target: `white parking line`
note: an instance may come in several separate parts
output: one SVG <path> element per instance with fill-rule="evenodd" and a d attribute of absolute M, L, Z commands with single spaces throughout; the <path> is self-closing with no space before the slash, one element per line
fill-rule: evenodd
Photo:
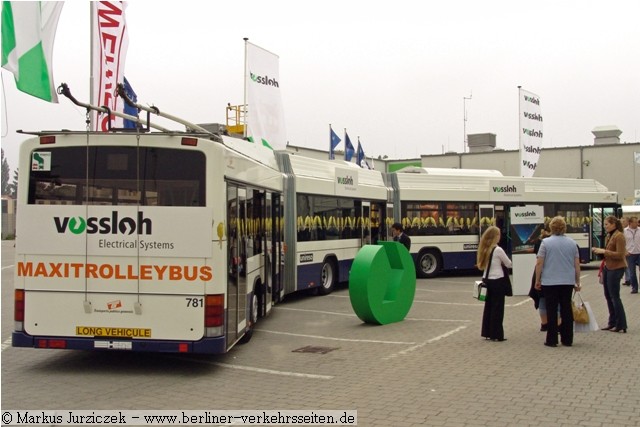
<path fill-rule="evenodd" d="M 306 309 L 291 308 L 287 307 L 277 306 L 273 309 L 281 310 L 298 311 L 302 312 L 315 313 L 335 315 L 353 317 L 357 317 L 355 314 L 336 312 Z M 408 317 L 404 320 L 421 321 L 448 322 L 469 322 L 469 320 L 453 319 L 435 319 L 431 318 L 427 319 L 415 318 L 410 318 Z"/>
<path fill-rule="evenodd" d="M 440 305 L 463 306 L 469 306 L 484 307 L 484 303 L 480 302 L 470 303 L 458 303 L 440 302 L 436 301 L 418 300 L 414 300 L 413 303 L 432 304 Z M 532 300 L 528 298 L 514 304 L 505 304 L 505 307 L 514 307 L 522 305 L 527 303 Z"/>
<path fill-rule="evenodd" d="M 509 307 L 514 307 L 522 305 L 529 303 L 530 303 L 534 302 L 528 298 L 514 304 L 507 304 L 504 306 Z"/>
<path fill-rule="evenodd" d="M 442 302 L 434 301 L 420 300 L 416 300 L 414 299 L 413 303 L 432 304 L 440 305 L 463 306 L 473 306 L 482 307 L 485 305 L 484 304 L 480 302 L 472 303 L 456 303 Z"/>
<path fill-rule="evenodd" d="M 358 317 L 354 314 L 348 313 L 333 312 L 317 310 L 303 309 L 293 308 L 287 307 L 277 306 L 273 308 L 279 310 L 295 311 L 308 312 L 312 313 L 327 314 L 344 316 L 353 317 Z"/>
<path fill-rule="evenodd" d="M 444 334 L 435 337 L 424 342 L 420 344 L 415 345 L 399 352 L 390 355 L 382 359 L 387 360 L 400 356 L 402 356 L 419 349 L 429 344 L 440 340 L 450 336 L 458 332 L 467 328 L 467 326 L 461 326 Z"/>
<path fill-rule="evenodd" d="M 204 360 L 194 359 L 189 359 L 190 362 L 200 363 L 217 366 L 224 368 L 234 369 L 238 370 L 274 375 L 303 378 L 328 380 L 334 378 L 334 376 L 327 375 L 311 374 L 287 371 L 281 371 L 248 366 L 236 365 L 219 362 L 212 362 Z M 182 357 L 181 360 L 185 360 Z"/>
<path fill-rule="evenodd" d="M 454 303 L 433 301 L 423 300 L 418 300 L 414 299 L 413 303 L 435 304 L 444 305 L 467 306 L 473 306 L 482 307 L 485 305 L 481 302 L 463 303 Z M 522 301 L 515 304 L 506 304 L 505 307 L 518 306 L 526 303 L 530 299 L 526 299 Z M 430 292 L 440 292 L 444 293 L 454 292 L 458 292 L 471 293 L 468 291 L 428 291 Z M 338 298 L 349 298 L 349 296 L 333 295 L 329 295 Z M 337 312 L 333 314 L 338 314 Z M 422 290 L 427 291 L 429 290 Z"/>
<path fill-rule="evenodd" d="M 469 291 L 467 290 L 440 290 L 430 289 L 416 288 L 416 292 L 420 291 L 421 292 L 441 293 L 469 293 Z"/>
<path fill-rule="evenodd" d="M 217 362 L 212 363 L 217 366 L 233 369 L 276 375 L 285 376 L 305 378 L 322 379 L 333 379 L 335 376 L 302 373 L 286 371 L 280 371 L 268 369 L 258 368 L 239 365 L 234 365 L 223 363 Z"/>
<path fill-rule="evenodd" d="M 327 340 L 342 341 L 350 342 L 367 343 L 393 344 L 408 345 L 416 344 L 414 342 L 408 342 L 386 341 L 378 340 L 356 339 L 352 339 L 342 338 L 311 335 L 300 334 L 284 332 L 272 331 L 264 329 L 256 329 L 256 331 L 264 332 L 268 333 L 309 338 L 323 339 Z"/>
<path fill-rule="evenodd" d="M 419 321 L 440 322 L 444 322 L 463 323 L 467 323 L 471 322 L 471 320 L 463 319 L 444 319 L 426 318 L 428 319 L 416 318 L 406 317 L 405 320 L 412 321 Z"/>
<path fill-rule="evenodd" d="M 15 265 L 11 265 L 3 267 L 2 266 L 2 270 L 9 269 L 9 268 L 13 268 L 14 266 Z"/>
<path fill-rule="evenodd" d="M 0 351 L 3 351 L 7 348 L 11 346 L 12 339 L 10 337 L 3 342 L 1 346 Z"/>

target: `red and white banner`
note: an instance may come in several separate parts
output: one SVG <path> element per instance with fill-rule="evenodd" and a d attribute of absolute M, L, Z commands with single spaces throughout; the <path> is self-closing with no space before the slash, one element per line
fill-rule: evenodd
<path fill-rule="evenodd" d="M 117 83 L 124 83 L 124 73 L 127 50 L 129 41 L 125 17 L 126 2 L 119 2 L 102 1 L 98 2 L 91 2 L 92 24 L 92 69 L 91 73 L 92 81 L 92 104 L 99 106 L 105 106 L 113 111 L 124 112 L 124 101 L 115 94 Z M 94 113 L 93 120 L 93 129 L 97 131 L 105 131 L 109 130 L 108 115 Z M 111 127 L 123 127 L 123 119 L 112 116 Z"/>

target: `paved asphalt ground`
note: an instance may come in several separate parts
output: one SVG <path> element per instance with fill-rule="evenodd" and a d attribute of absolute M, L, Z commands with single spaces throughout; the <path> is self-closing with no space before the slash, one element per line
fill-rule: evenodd
<path fill-rule="evenodd" d="M 384 326 L 365 325 L 353 314 L 346 285 L 325 298 L 297 295 L 276 306 L 271 315 L 261 321 L 251 343 L 233 348 L 227 355 L 207 356 L 23 349 L 10 347 L 14 263 L 12 242 L 2 242 L 2 409 L 169 410 L 277 409 L 334 410 L 357 410 L 359 426 L 640 426 L 640 295 L 630 295 L 628 286 L 622 288 L 629 329 L 627 334 L 600 331 L 575 335 L 574 347 L 543 347 L 544 333 L 539 332 L 539 318 L 527 296 L 508 297 L 504 320 L 506 342 L 489 342 L 479 337 L 482 305 L 471 297 L 471 284 L 479 274 L 460 274 L 418 281 L 416 296 L 407 320 Z M 602 289 L 596 279 L 597 269 L 583 269 L 583 298 L 590 303 L 601 326 L 606 324 L 607 311 Z M 326 350 L 325 354 L 293 351 L 309 346 Z"/>

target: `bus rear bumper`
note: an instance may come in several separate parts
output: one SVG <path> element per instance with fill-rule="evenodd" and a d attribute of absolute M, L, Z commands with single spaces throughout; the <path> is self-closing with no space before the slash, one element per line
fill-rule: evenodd
<path fill-rule="evenodd" d="M 151 340 L 135 340 L 100 338 L 51 337 L 45 336 L 34 336 L 15 330 L 12 334 L 12 347 L 24 347 L 52 349 L 95 350 L 118 350 L 140 352 L 196 353 L 213 354 L 226 353 L 226 344 L 224 336 L 209 338 L 204 338 L 198 341 Z"/>

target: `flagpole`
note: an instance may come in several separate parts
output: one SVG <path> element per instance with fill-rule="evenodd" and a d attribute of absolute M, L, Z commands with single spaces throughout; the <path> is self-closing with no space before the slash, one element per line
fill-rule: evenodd
<path fill-rule="evenodd" d="M 333 152 L 332 145 L 332 131 L 331 124 L 329 124 L 330 132 L 330 139 L 329 137 L 330 145 L 329 149 L 328 158 L 330 160 L 332 160 L 332 150 Z"/>
<path fill-rule="evenodd" d="M 522 136 L 522 132 L 520 128 L 520 121 L 522 116 L 521 107 L 521 99 L 522 95 L 521 90 L 521 85 L 517 86 L 518 90 L 518 117 L 517 122 L 518 126 L 519 154 L 519 164 L 520 176 L 525 176 L 522 172 L 523 159 L 522 140 L 521 142 Z"/>
<path fill-rule="evenodd" d="M 90 84 L 89 92 L 90 96 L 90 105 L 96 105 L 94 98 L 94 58 L 95 54 L 94 43 L 94 26 L 95 22 L 94 11 L 94 2 L 92 1 L 89 6 L 90 12 L 90 80 L 89 78 Z M 90 124 L 89 122 L 90 129 L 94 130 L 94 113 L 91 113 L 89 116 Z"/>
<path fill-rule="evenodd" d="M 248 41 L 249 39 L 245 37 L 243 39 L 245 43 L 244 62 L 244 87 L 243 104 L 242 108 L 244 109 L 244 120 L 243 133 L 243 137 L 246 138 L 247 134 L 247 127 L 248 123 L 247 118 L 248 114 L 247 97 L 247 68 L 248 46 Z"/>
<path fill-rule="evenodd" d="M 345 127 L 344 130 L 344 138 L 345 144 L 344 155 L 344 159 L 346 162 L 347 150 L 348 150 L 347 143 L 347 132 Z"/>

